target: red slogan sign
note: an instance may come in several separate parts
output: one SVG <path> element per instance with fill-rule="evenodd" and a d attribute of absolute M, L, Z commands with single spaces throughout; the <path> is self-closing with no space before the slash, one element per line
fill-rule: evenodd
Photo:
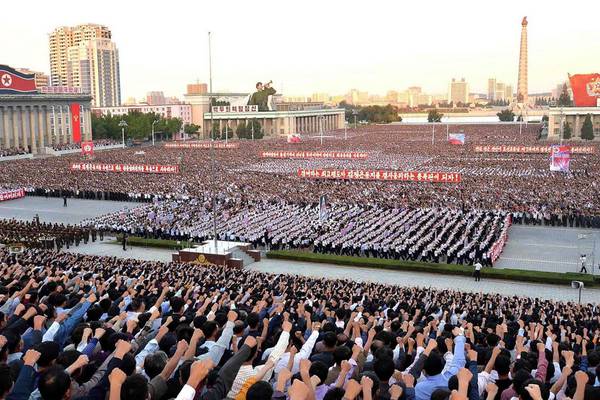
<path fill-rule="evenodd" d="M 232 149 L 239 148 L 239 143 L 216 143 L 212 144 L 211 142 L 176 142 L 174 143 L 166 143 L 165 146 L 167 148 L 177 148 L 181 149 L 182 148 L 186 149 L 195 148 L 206 149 L 210 148 L 214 146 L 215 149 Z"/>
<path fill-rule="evenodd" d="M 264 151 L 259 155 L 263 158 L 274 158 L 283 159 L 287 158 L 296 159 L 368 159 L 368 153 L 362 152 L 345 152 L 341 151 L 329 152 L 305 151 Z"/>
<path fill-rule="evenodd" d="M 132 173 L 141 173 L 164 174 L 179 174 L 179 165 L 157 165 L 135 164 L 110 164 L 88 163 L 72 163 L 69 168 L 73 171 L 107 172 Z"/>
<path fill-rule="evenodd" d="M 474 147 L 475 152 L 490 153 L 517 153 L 540 154 L 549 154 L 552 150 L 552 146 L 529 146 L 493 145 L 479 145 Z M 571 146 L 571 152 L 577 154 L 595 154 L 595 146 Z"/>
<path fill-rule="evenodd" d="M 343 169 L 339 170 L 331 169 L 298 169 L 297 175 L 302 178 L 323 179 L 340 179 L 363 180 L 396 181 L 428 182 L 437 183 L 457 183 L 461 182 L 461 173 L 431 172 L 409 172 L 381 170 L 353 170 Z"/>
<path fill-rule="evenodd" d="M 25 193 L 24 189 L 14 189 L 16 190 L 11 190 L 0 192 L 0 202 L 24 197 Z"/>

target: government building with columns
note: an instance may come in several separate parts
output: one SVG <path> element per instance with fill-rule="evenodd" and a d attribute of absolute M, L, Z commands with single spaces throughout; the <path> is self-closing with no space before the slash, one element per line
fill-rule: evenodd
<path fill-rule="evenodd" d="M 91 140 L 92 136 L 91 115 L 91 95 L 81 93 L 77 88 L 51 87 L 36 88 L 34 81 L 34 75 L 21 73 L 5 65 L 0 65 L 0 149 L 21 149 L 34 154 L 45 152 L 45 147 L 51 147 L 55 144 L 62 144 L 71 143 L 76 140 Z M 80 138 L 74 137 L 74 126 L 79 128 Z"/>
<path fill-rule="evenodd" d="M 265 136 L 287 136 L 293 134 L 316 134 L 322 131 L 326 132 L 343 128 L 345 123 L 345 113 L 344 109 L 324 107 L 321 102 L 305 103 L 284 103 L 279 101 L 280 96 L 275 96 L 273 110 L 265 111 L 258 111 L 255 107 L 246 105 L 250 94 L 244 93 L 215 93 L 211 94 L 204 92 L 202 93 L 188 93 L 184 95 L 185 102 L 192 106 L 192 122 L 200 126 L 204 136 L 208 137 L 210 133 L 211 119 L 214 124 L 218 124 L 221 132 L 226 126 L 234 132 L 240 123 L 248 123 L 253 120 L 257 121 L 262 127 Z M 211 97 L 219 104 L 225 103 L 230 105 L 209 107 Z"/>

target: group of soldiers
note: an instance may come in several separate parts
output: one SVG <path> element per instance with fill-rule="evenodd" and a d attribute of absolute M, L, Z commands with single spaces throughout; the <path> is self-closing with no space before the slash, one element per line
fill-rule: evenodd
<path fill-rule="evenodd" d="M 5 220 L 0 220 L 0 243 L 10 246 L 23 246 L 29 248 L 60 249 L 64 247 L 78 246 L 82 242 L 86 245 L 90 239 L 94 242 L 99 238 L 104 240 L 104 231 L 91 227 L 60 224 L 58 223 L 40 222 L 38 215 L 31 221 L 19 221 L 15 219 Z"/>

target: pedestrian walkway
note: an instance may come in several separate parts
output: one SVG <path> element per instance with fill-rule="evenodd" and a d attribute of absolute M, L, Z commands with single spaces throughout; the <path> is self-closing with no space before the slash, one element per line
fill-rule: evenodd
<path fill-rule="evenodd" d="M 37 213 L 41 221 L 46 222 L 70 224 L 79 224 L 86 219 L 131 208 L 139 207 L 143 203 L 95 200 L 75 199 L 68 199 L 68 207 L 63 207 L 63 198 L 49 198 L 34 196 L 28 196 L 24 198 L 0 202 L 0 218 L 8 219 L 13 218 L 20 220 L 32 221 Z"/>
<path fill-rule="evenodd" d="M 592 274 L 592 264 L 596 266 L 600 259 L 595 253 L 600 250 L 600 231 L 589 229 L 518 225 L 513 225 L 509 231 L 509 239 L 500 257 L 493 267 L 498 268 L 508 268 L 555 272 L 578 272 L 581 266 L 579 260 L 581 254 L 587 254 L 588 264 L 588 271 Z M 594 273 L 599 274 L 598 269 L 594 267 Z"/>

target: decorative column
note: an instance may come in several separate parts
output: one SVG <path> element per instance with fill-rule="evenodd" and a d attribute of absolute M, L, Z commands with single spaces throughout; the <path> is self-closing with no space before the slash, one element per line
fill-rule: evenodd
<path fill-rule="evenodd" d="M 85 112 L 86 116 L 87 134 L 87 140 L 89 141 L 93 140 L 92 121 L 91 113 L 91 109 L 92 108 L 88 107 Z"/>
<path fill-rule="evenodd" d="M 5 109 L 4 107 L 0 107 L 0 136 L 2 139 L 2 148 L 8 148 L 8 140 L 7 129 L 5 125 L 4 118 L 5 114 Z"/>
<path fill-rule="evenodd" d="M 31 106 L 29 112 L 29 126 L 30 124 L 29 140 L 31 145 L 31 149 L 32 153 L 37 153 L 38 143 L 37 136 L 39 132 L 39 122 L 38 111 L 35 106 Z"/>
<path fill-rule="evenodd" d="M 29 148 L 29 138 L 31 126 L 30 125 L 30 111 L 28 107 L 23 106 L 21 111 L 22 133 L 22 146 L 25 150 Z"/>
<path fill-rule="evenodd" d="M 20 146 L 19 134 L 21 129 L 19 125 L 19 111 L 17 106 L 13 106 L 11 112 L 10 124 L 12 133 L 13 136 L 12 145 L 13 148 L 19 148 Z"/>
<path fill-rule="evenodd" d="M 38 127 L 37 136 L 37 144 L 40 151 L 45 145 L 46 125 L 46 116 L 45 107 L 39 104 L 38 108 L 37 123 Z"/>
<path fill-rule="evenodd" d="M 64 106 L 60 105 L 60 123 L 59 127 L 60 131 L 58 143 L 62 144 L 66 143 L 67 136 L 66 135 L 66 125 L 65 114 L 63 111 L 63 107 Z"/>

